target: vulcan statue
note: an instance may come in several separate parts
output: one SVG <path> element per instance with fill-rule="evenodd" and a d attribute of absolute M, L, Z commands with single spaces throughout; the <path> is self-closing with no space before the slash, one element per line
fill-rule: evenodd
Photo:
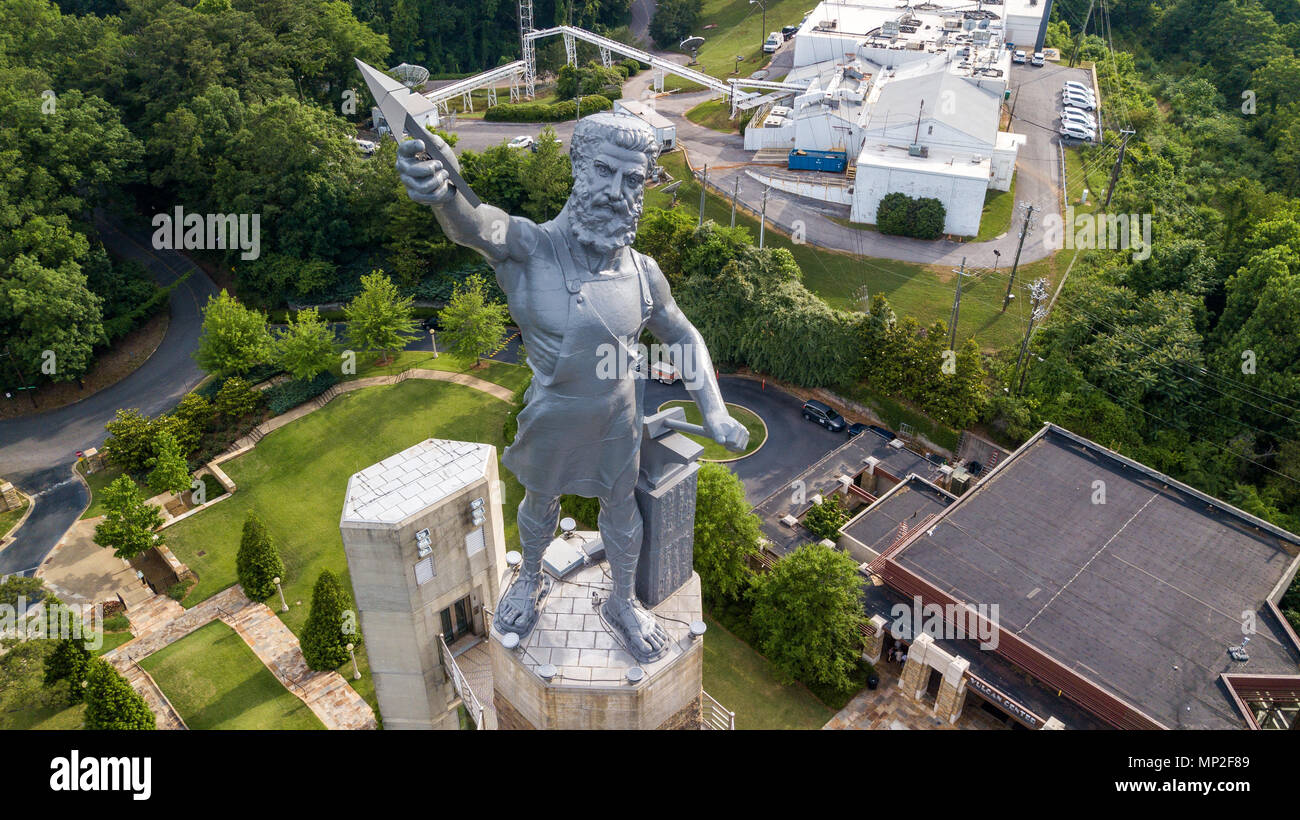
<path fill-rule="evenodd" d="M 604 620 L 621 634 L 630 652 L 642 662 L 660 658 L 668 649 L 667 634 L 635 596 L 636 569 L 642 543 L 642 522 L 635 496 L 642 433 L 644 348 L 638 344 L 643 328 L 674 353 L 709 437 L 735 451 L 745 449 L 747 429 L 727 414 L 702 337 L 677 306 L 656 261 L 631 248 L 642 211 L 644 186 L 660 151 L 653 132 L 639 117 L 601 112 L 578 121 L 569 147 L 575 186 L 558 217 L 541 225 L 480 202 L 464 185 L 453 153 L 441 139 L 419 128 L 421 138 L 400 143 L 397 169 L 411 199 L 430 206 L 448 238 L 481 253 L 491 264 L 524 340 L 533 377 L 514 443 L 505 450 L 502 461 L 527 490 L 517 515 L 523 559 L 522 569 L 501 600 L 493 622 L 499 630 L 526 635 L 535 624 L 543 590 L 542 555 L 556 534 L 562 493 L 599 499 L 598 526 L 612 576 L 612 597 L 600 608 Z M 618 366 L 610 367 L 610 354 L 619 357 Z"/>

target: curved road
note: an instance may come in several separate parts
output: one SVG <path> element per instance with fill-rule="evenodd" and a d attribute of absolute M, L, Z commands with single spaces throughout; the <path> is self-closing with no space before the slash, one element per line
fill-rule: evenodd
<path fill-rule="evenodd" d="M 148 361 L 121 381 L 74 404 L 36 415 L 0 421 L 0 473 L 36 501 L 27 522 L 15 533 L 15 542 L 0 552 L 0 575 L 33 571 L 83 511 L 89 500 L 84 485 L 71 474 L 77 451 L 99 446 L 106 436 L 104 426 L 120 408 L 137 407 L 151 416 L 169 409 L 204 377 L 190 355 L 197 346 L 203 304 L 217 290 L 206 274 L 178 252 L 151 249 L 149 233 L 108 222 L 97 213 L 95 222 L 105 245 L 112 253 L 140 262 L 165 286 L 189 270 L 192 275 L 171 294 L 170 323 L 164 339 Z"/>

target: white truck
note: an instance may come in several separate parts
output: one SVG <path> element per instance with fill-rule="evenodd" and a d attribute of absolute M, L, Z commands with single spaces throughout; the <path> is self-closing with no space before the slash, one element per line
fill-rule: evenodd
<path fill-rule="evenodd" d="M 676 145 L 675 125 L 652 107 L 640 101 L 634 100 L 616 100 L 614 104 L 614 112 L 634 116 L 640 119 L 652 128 L 659 143 L 661 153 L 673 150 Z"/>

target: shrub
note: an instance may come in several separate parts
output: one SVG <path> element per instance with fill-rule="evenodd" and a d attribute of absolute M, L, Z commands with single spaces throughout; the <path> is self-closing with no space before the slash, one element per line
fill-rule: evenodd
<path fill-rule="evenodd" d="M 273 580 L 284 575 L 284 565 L 264 525 L 254 512 L 249 512 L 244 523 L 240 546 L 236 559 L 237 578 L 246 595 L 252 600 L 263 601 L 277 591 Z"/>
<path fill-rule="evenodd" d="M 86 710 L 85 715 L 85 728 L 89 730 L 152 730 L 156 728 L 155 716 L 145 701 L 109 663 L 100 659 L 93 659 L 90 664 L 85 691 Z"/>
<path fill-rule="evenodd" d="M 575 101 L 570 99 L 551 104 L 543 104 L 534 102 L 518 103 L 501 103 L 488 109 L 483 116 L 485 121 L 516 122 L 551 122 L 575 119 L 577 106 Z M 612 99 L 602 95 L 587 95 L 582 97 L 582 116 L 612 108 Z"/>
<path fill-rule="evenodd" d="M 299 379 L 283 382 L 264 391 L 269 411 L 274 415 L 279 415 L 322 394 L 339 381 L 337 376 L 327 370 L 309 379 Z"/>
<path fill-rule="evenodd" d="M 819 504 L 813 506 L 804 517 L 803 526 L 819 538 L 837 541 L 840 535 L 839 528 L 850 518 L 848 513 L 843 507 L 839 495 L 830 495 Z"/>
<path fill-rule="evenodd" d="M 239 419 L 251 413 L 257 406 L 261 399 L 261 394 L 243 379 L 238 377 L 231 377 L 225 381 L 216 395 L 214 406 L 219 413 L 229 419 Z"/>
<path fill-rule="evenodd" d="M 883 197 L 877 207 L 876 227 L 882 233 L 922 239 L 935 239 L 942 235 L 946 214 L 943 204 L 936 198 L 914 198 L 900 192 L 894 192 Z"/>
<path fill-rule="evenodd" d="M 44 683 L 49 688 L 62 681 L 67 681 L 67 704 L 81 703 L 86 693 L 81 683 L 86 679 L 92 657 L 81 640 L 71 639 L 60 639 L 50 654 L 46 656 L 44 663 Z"/>
<path fill-rule="evenodd" d="M 349 658 L 346 645 L 360 643 L 360 637 L 355 628 L 355 618 L 350 608 L 350 602 L 340 583 L 334 574 L 328 570 L 323 570 L 314 587 L 311 607 L 302 637 L 301 646 L 305 660 L 311 669 L 320 671 L 337 668 Z"/>

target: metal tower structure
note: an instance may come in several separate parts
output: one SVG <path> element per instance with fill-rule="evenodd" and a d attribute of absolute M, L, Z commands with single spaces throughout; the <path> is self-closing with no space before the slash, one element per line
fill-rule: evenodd
<path fill-rule="evenodd" d="M 535 96 L 536 72 L 535 41 L 527 36 L 530 32 L 534 31 L 533 5 L 532 0 L 519 0 L 519 16 L 522 50 L 522 60 L 524 64 L 525 93 L 530 100 Z"/>

